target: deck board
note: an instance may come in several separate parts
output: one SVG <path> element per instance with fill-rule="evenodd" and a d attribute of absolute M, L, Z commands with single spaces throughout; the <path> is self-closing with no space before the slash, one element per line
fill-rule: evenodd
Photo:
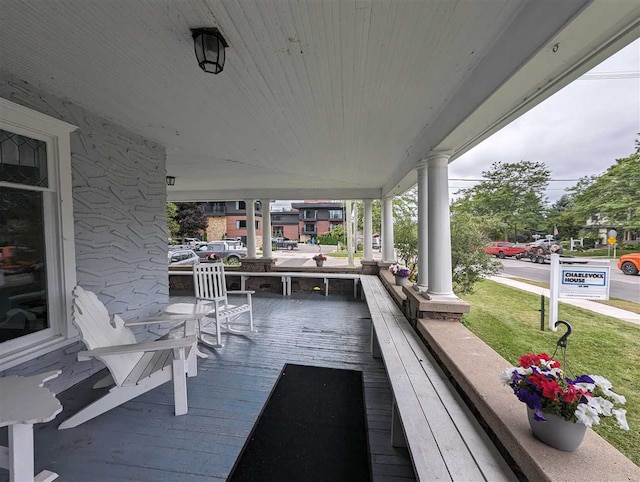
<path fill-rule="evenodd" d="M 198 361 L 198 377 L 188 379 L 189 414 L 178 417 L 173 416 L 173 390 L 170 382 L 76 428 L 56 431 L 58 424 L 101 392 L 89 387 L 104 374 L 97 374 L 59 395 L 65 410 L 52 423 L 35 425 L 36 471 L 46 468 L 60 474 L 60 480 L 69 481 L 161 480 L 166 481 L 213 481 L 226 479 L 284 364 L 289 363 L 362 370 L 364 375 L 366 405 L 373 477 L 375 481 L 415 481 L 407 449 L 392 447 L 390 443 L 391 409 L 391 390 L 382 361 L 370 356 L 370 316 L 365 302 L 353 300 L 352 296 L 295 293 L 289 299 L 277 294 L 261 293 L 254 296 L 254 321 L 259 334 L 254 340 L 223 334 L 224 347 L 216 350 L 202 349 L 210 354 L 210 359 Z M 191 301 L 184 297 L 173 297 L 171 303 Z M 7 472 L 0 471 L 0 481 L 8 480 Z"/>

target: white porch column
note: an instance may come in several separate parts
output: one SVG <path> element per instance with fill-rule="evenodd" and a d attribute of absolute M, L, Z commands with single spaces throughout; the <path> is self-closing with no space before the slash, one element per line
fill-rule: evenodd
<path fill-rule="evenodd" d="M 272 240 L 271 231 L 272 233 L 270 214 L 270 199 L 261 199 L 262 211 L 262 226 L 263 238 L 262 236 L 263 243 L 262 247 L 263 251 L 263 259 L 272 259 Z"/>
<path fill-rule="evenodd" d="M 373 261 L 372 240 L 373 233 L 372 230 L 372 200 L 370 199 L 363 200 L 364 206 L 364 234 L 363 232 L 364 239 L 363 243 L 364 247 L 363 260 L 366 261 Z"/>
<path fill-rule="evenodd" d="M 453 292 L 452 283 L 452 268 L 449 199 L 448 188 L 448 161 L 451 153 L 445 152 L 434 152 L 429 155 L 426 160 L 428 172 L 427 178 L 428 188 L 427 192 L 428 224 L 428 287 L 427 294 L 433 298 L 456 298 Z"/>
<path fill-rule="evenodd" d="M 245 200 L 246 214 L 247 242 L 247 257 L 251 259 L 256 259 L 256 241 L 255 218 L 255 200 L 249 199 Z"/>
<path fill-rule="evenodd" d="M 393 214 L 392 201 L 393 197 L 384 197 L 382 200 L 382 225 L 383 230 L 382 249 L 382 262 L 395 262 L 394 244 L 393 225 Z"/>
<path fill-rule="evenodd" d="M 347 258 L 349 266 L 354 266 L 354 244 L 353 215 L 352 208 L 353 210 L 353 205 L 351 200 L 345 200 L 346 222 Z"/>
<path fill-rule="evenodd" d="M 418 279 L 414 288 L 421 292 L 427 291 L 429 283 L 428 262 L 428 237 L 429 231 L 428 220 L 428 181 L 427 164 L 426 160 L 422 160 L 417 164 L 418 184 L 417 182 L 418 192 L 418 261 L 417 265 L 418 271 Z"/>

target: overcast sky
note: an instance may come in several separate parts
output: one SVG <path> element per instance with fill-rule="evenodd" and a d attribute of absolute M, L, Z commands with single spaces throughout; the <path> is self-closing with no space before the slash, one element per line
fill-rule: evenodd
<path fill-rule="evenodd" d="M 640 130 L 640 40 L 637 40 L 507 126 L 450 164 L 449 171 L 451 194 L 461 187 L 471 187 L 476 183 L 459 181 L 455 179 L 480 179 L 482 171 L 488 170 L 494 161 L 517 162 L 523 160 L 544 162 L 552 171 L 552 179 L 575 179 L 588 175 L 604 173 L 618 158 L 629 157 L 635 150 L 635 141 Z M 546 196 L 553 202 L 564 193 L 563 188 L 576 184 L 574 182 L 551 182 Z"/>

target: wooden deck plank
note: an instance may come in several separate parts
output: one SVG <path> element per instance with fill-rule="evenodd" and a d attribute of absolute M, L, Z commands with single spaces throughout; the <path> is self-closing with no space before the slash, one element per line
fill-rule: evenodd
<path fill-rule="evenodd" d="M 371 358 L 369 351 L 370 317 L 366 304 L 349 296 L 294 293 L 290 299 L 277 294 L 261 293 L 254 296 L 254 320 L 259 334 L 254 340 L 224 334 L 224 348 L 209 351 L 210 359 L 198 361 L 198 377 L 188 379 L 189 414 L 178 417 L 173 416 L 173 392 L 171 384 L 165 384 L 76 428 L 57 432 L 57 427 L 65 418 L 99 395 L 89 387 L 103 375 L 98 374 L 60 395 L 65 411 L 51 423 L 35 425 L 36 469 L 47 468 L 59 472 L 60 480 L 93 482 L 123 480 L 203 481 L 224 480 L 230 471 L 284 364 L 289 363 L 363 370 L 367 416 L 371 422 L 368 430 L 374 480 L 414 481 L 408 450 L 390 447 L 390 410 L 392 395 L 382 361 Z M 177 297 L 170 302 L 189 302 L 189 298 Z"/>

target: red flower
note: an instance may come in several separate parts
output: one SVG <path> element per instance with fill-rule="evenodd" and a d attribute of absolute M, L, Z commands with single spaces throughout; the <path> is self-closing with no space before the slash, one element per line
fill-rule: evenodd
<path fill-rule="evenodd" d="M 554 360 L 550 356 L 545 353 L 540 354 L 526 354 L 520 357 L 519 362 L 521 367 L 528 368 L 532 366 L 536 366 L 540 365 L 542 361 L 552 361 L 549 367 L 556 368 L 560 368 L 561 364 Z"/>

